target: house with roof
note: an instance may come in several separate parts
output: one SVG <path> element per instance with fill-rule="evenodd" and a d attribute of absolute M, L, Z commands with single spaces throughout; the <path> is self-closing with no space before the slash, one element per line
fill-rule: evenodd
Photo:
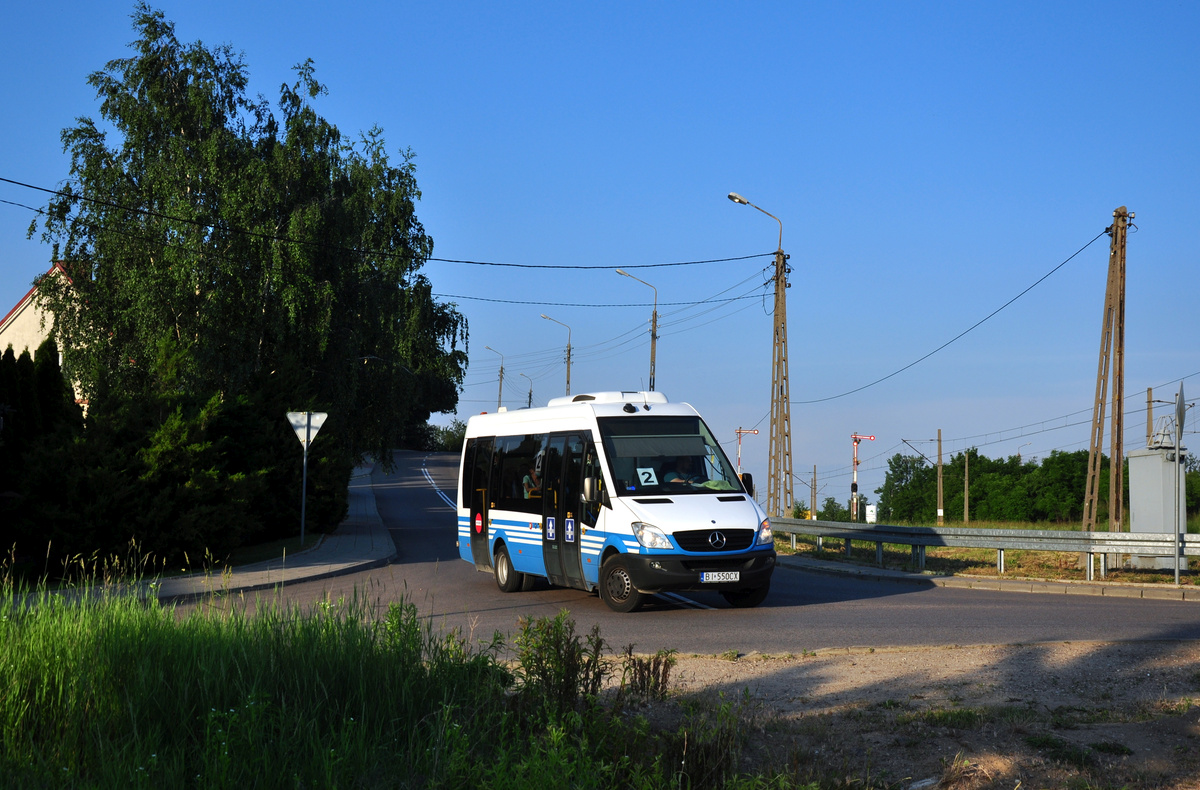
<path fill-rule="evenodd" d="M 39 307 L 36 298 L 37 286 L 33 286 L 12 309 L 8 311 L 0 321 L 0 354 L 11 344 L 17 356 L 27 348 L 32 355 L 45 339 L 50 335 L 54 317 Z M 46 274 L 58 273 L 67 276 L 60 263 L 55 263 Z"/>
<path fill-rule="evenodd" d="M 34 285 L 0 321 L 0 355 L 11 345 L 15 354 L 19 356 L 27 348 L 32 356 L 45 339 L 50 336 L 53 326 L 53 315 L 39 306 L 36 297 L 38 286 Z M 61 263 L 56 263 L 48 270 L 47 275 L 68 277 Z M 76 403 L 80 404 L 86 412 L 88 402 L 82 398 L 78 382 L 73 382 L 73 387 L 76 397 Z M 59 348 L 59 362 L 62 363 L 62 349 Z"/>

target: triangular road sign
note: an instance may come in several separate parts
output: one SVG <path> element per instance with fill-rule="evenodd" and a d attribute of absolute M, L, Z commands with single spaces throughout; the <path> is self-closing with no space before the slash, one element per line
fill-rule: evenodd
<path fill-rule="evenodd" d="M 329 414 L 321 412 L 288 412 L 287 417 L 301 443 L 306 448 L 317 435 Z"/>

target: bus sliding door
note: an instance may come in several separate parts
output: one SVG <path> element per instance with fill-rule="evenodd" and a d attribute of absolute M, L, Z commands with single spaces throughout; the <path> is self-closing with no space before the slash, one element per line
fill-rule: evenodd
<path fill-rule="evenodd" d="M 465 486 L 466 494 L 469 498 L 470 520 L 470 542 L 472 558 L 477 569 L 484 570 L 492 566 L 489 548 L 489 482 L 491 475 L 494 443 L 492 438 L 480 438 L 468 441 L 466 459 L 469 466 L 468 476 L 469 483 Z"/>
<path fill-rule="evenodd" d="M 548 580 L 555 585 L 585 589 L 581 563 L 580 538 L 585 516 L 581 497 L 585 450 L 591 439 L 591 432 L 550 435 L 545 456 L 543 484 L 543 553 Z"/>

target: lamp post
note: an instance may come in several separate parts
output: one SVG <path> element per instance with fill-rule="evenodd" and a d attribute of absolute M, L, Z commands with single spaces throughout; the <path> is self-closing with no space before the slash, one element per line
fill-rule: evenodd
<path fill-rule="evenodd" d="M 615 271 L 620 275 L 626 276 L 652 288 L 654 295 L 654 305 L 652 313 L 651 334 L 650 370 L 649 375 L 649 391 L 655 391 L 655 362 L 657 331 L 657 289 L 652 285 L 632 275 L 621 269 Z"/>
<path fill-rule="evenodd" d="M 767 515 L 786 515 L 785 510 L 790 510 L 793 502 L 790 420 L 790 396 L 788 374 L 786 304 L 787 275 L 789 271 L 787 264 L 788 257 L 782 247 L 782 221 L 736 193 L 732 192 L 727 197 L 733 202 L 755 208 L 778 222 L 780 227 L 778 248 L 775 254 L 775 276 L 772 384 L 769 453 Z"/>
<path fill-rule="evenodd" d="M 499 378 L 499 388 L 497 406 L 498 412 L 502 405 L 503 382 L 504 374 L 504 363 L 503 365 L 504 355 L 489 346 L 485 346 L 485 349 L 498 354 L 501 359 L 498 378 Z"/>
<path fill-rule="evenodd" d="M 519 373 L 519 375 L 526 378 L 529 382 L 529 391 L 527 403 L 527 408 L 531 408 L 532 404 L 532 390 L 533 388 L 532 379 L 523 373 Z"/>
<path fill-rule="evenodd" d="M 570 396 L 570 383 L 571 361 L 572 352 L 571 339 L 571 327 L 562 322 L 552 318 L 545 314 L 541 314 L 542 318 L 553 322 L 568 328 L 568 340 L 566 352 L 566 388 L 565 395 Z"/>

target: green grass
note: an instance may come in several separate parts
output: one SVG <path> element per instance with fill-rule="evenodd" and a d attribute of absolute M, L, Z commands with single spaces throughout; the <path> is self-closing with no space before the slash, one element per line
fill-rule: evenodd
<path fill-rule="evenodd" d="M 1087 769 L 1095 764 L 1095 757 L 1088 748 L 1071 744 L 1055 735 L 1033 735 L 1026 738 L 1026 743 L 1044 754 L 1051 759 L 1081 769 Z"/>
<path fill-rule="evenodd" d="M 369 778 L 368 785 L 430 773 L 454 751 L 456 718 L 511 684 L 511 675 L 496 659 L 493 645 L 474 651 L 453 636 L 437 639 L 421 626 L 411 605 L 394 605 L 376 622 L 362 601 L 327 603 L 309 615 L 275 607 L 253 617 L 207 609 L 181 618 L 173 609 L 95 588 L 80 596 L 35 594 L 32 607 L 10 602 L 0 613 L 0 775 L 9 786 L 115 787 L 120 785 L 229 787 L 330 786 Z"/>
<path fill-rule="evenodd" d="M 260 602 L 250 614 L 230 599 L 185 611 L 126 593 L 137 586 L 99 576 L 67 589 L 25 588 L 0 571 L 0 787 L 128 788 L 132 787 L 263 788 L 334 787 L 631 788 L 818 787 L 787 773 L 740 774 L 740 750 L 749 736 L 737 704 L 693 705 L 669 728 L 654 729 L 637 711 L 648 699 L 663 699 L 669 652 L 650 659 L 609 655 L 597 629 L 580 637 L 565 612 L 554 618 L 522 621 L 511 646 L 503 635 L 471 645 L 456 632 L 439 632 L 407 601 L 380 608 L 360 597 L 300 607 Z M 600 695 L 606 677 L 616 681 L 616 691 Z"/>
<path fill-rule="evenodd" d="M 902 725 L 920 722 L 929 726 L 968 730 L 978 729 L 988 718 L 986 713 L 979 710 L 967 708 L 931 709 L 917 713 L 903 713 L 897 718 L 898 723 Z"/>

